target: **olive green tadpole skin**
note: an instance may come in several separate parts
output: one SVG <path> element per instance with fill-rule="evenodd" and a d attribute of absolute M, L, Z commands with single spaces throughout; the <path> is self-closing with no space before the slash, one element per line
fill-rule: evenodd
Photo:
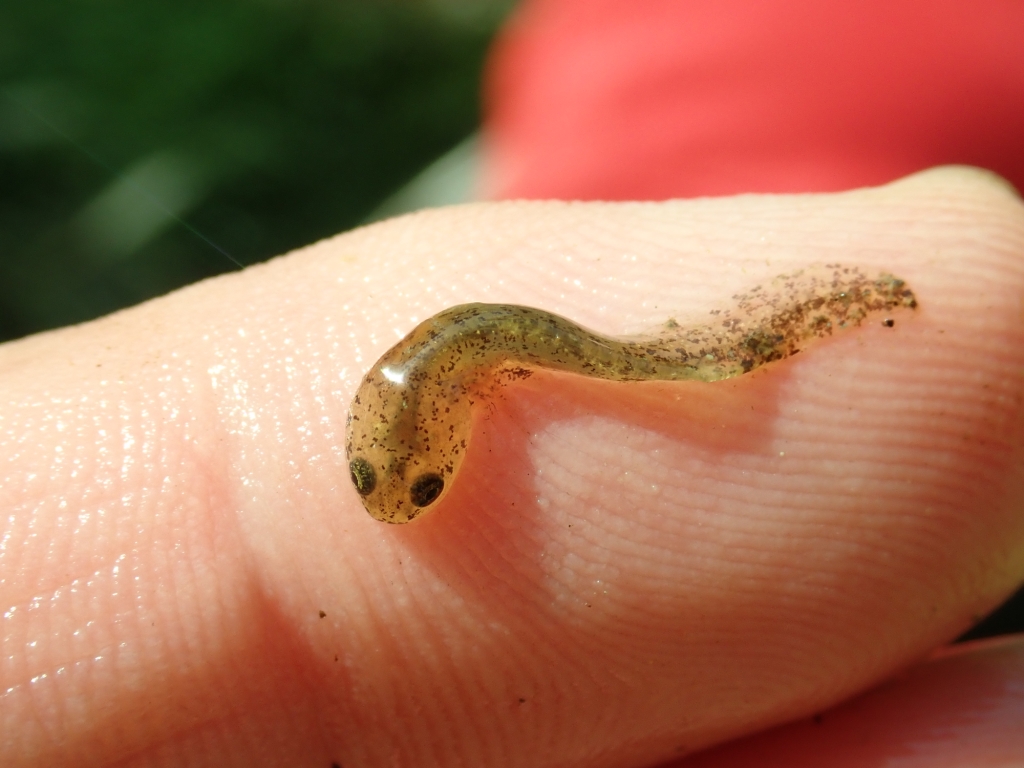
<path fill-rule="evenodd" d="M 615 339 L 584 329 L 573 322 L 543 310 L 514 305 L 468 304 L 447 309 L 422 323 L 386 353 L 366 374 L 352 402 L 347 428 L 347 452 L 352 481 L 371 517 L 390 523 L 407 523 L 436 506 L 456 479 L 470 440 L 472 409 L 496 397 L 503 386 L 540 368 L 617 381 L 683 380 L 716 381 L 740 375 L 800 351 L 809 341 L 861 323 L 870 314 L 918 306 L 913 292 L 903 281 L 887 273 L 871 279 L 855 268 L 827 264 L 787 275 L 734 297 L 730 308 L 712 311 L 704 322 L 683 326 L 672 319 L 643 339 Z"/>

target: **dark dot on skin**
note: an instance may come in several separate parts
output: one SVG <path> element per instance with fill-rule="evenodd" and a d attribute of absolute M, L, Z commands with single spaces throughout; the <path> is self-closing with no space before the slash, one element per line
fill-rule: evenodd
<path fill-rule="evenodd" d="M 418 507 L 425 507 L 429 505 L 437 499 L 441 493 L 444 487 L 444 479 L 435 473 L 428 473 L 418 477 L 410 487 L 410 498 L 413 504 Z"/>
<path fill-rule="evenodd" d="M 887 318 L 882 321 L 883 326 L 888 328 L 892 328 L 895 324 L 895 319 Z"/>
<path fill-rule="evenodd" d="M 319 612 L 319 616 L 321 619 L 325 618 L 327 614 L 324 611 L 320 610 Z"/>
<path fill-rule="evenodd" d="M 351 460 L 349 467 L 352 482 L 359 494 L 363 496 L 367 496 L 374 490 L 377 481 L 375 471 L 372 465 L 364 458 L 357 456 Z"/>

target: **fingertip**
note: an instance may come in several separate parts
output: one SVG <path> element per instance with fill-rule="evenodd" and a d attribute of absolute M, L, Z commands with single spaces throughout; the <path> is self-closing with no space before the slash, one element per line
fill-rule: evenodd
<path fill-rule="evenodd" d="M 903 193 L 917 194 L 917 190 L 942 189 L 961 197 L 982 196 L 995 199 L 1001 198 L 1019 204 L 1021 200 L 1020 192 L 1010 181 L 993 171 L 975 166 L 963 165 L 945 165 L 924 170 L 899 179 L 877 189 L 897 190 Z"/>

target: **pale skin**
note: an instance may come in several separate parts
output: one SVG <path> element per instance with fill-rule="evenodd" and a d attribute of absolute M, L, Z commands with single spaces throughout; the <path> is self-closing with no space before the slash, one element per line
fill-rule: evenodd
<path fill-rule="evenodd" d="M 741 765 L 743 749 L 784 755 L 788 765 L 816 765 L 840 743 L 845 766 L 878 765 L 880 748 L 909 761 L 905 741 L 926 745 L 936 717 L 961 729 L 954 766 L 1024 760 L 1024 640 L 920 662 L 1012 593 L 1024 573 L 1024 205 L 993 176 L 945 168 L 881 188 L 836 195 L 728 198 L 659 204 L 490 204 L 437 211 L 357 230 L 256 268 L 214 280 L 108 318 L 0 347 L 0 503 L 4 509 L 0 578 L 4 615 L 0 678 L 1 765 L 646 766 L 840 706 L 817 723 L 800 723 L 700 756 L 700 766 Z M 835 261 L 901 275 L 921 304 L 888 329 L 876 322 L 821 342 L 805 353 L 729 381 L 653 383 L 642 396 L 624 385 L 544 372 L 507 387 L 479 423 L 457 482 L 429 517 L 390 527 L 368 516 L 349 480 L 343 437 L 351 394 L 370 364 L 417 323 L 446 307 L 473 301 L 538 306 L 614 336 L 641 332 L 684 310 L 711 306 L 758 281 L 809 264 Z M 841 704 L 914 664 L 913 670 L 875 693 Z M 856 736 L 873 723 L 871 753 Z"/>

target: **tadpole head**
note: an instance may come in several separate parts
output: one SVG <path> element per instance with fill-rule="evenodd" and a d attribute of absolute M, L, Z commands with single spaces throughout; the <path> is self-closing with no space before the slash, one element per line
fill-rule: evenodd
<path fill-rule="evenodd" d="M 368 513 L 377 520 L 390 523 L 406 523 L 435 509 L 450 488 L 462 462 L 472 421 L 468 401 L 457 388 L 441 385 L 442 377 L 426 375 L 431 369 L 427 361 L 418 361 L 419 368 L 395 359 L 401 350 L 391 350 L 367 373 L 354 396 L 346 431 L 346 450 L 350 479 Z"/>
<path fill-rule="evenodd" d="M 422 514 L 441 497 L 445 488 L 445 479 L 438 473 L 428 471 L 418 475 L 411 483 L 396 482 L 398 475 L 404 475 L 403 468 L 392 468 L 396 475 L 390 478 L 392 489 L 390 493 L 374 494 L 378 489 L 378 478 L 376 469 L 366 458 L 357 455 L 351 459 L 349 465 L 351 482 L 371 515 L 386 522 L 399 523 L 407 522 Z M 385 472 L 385 485 L 389 478 Z"/>

